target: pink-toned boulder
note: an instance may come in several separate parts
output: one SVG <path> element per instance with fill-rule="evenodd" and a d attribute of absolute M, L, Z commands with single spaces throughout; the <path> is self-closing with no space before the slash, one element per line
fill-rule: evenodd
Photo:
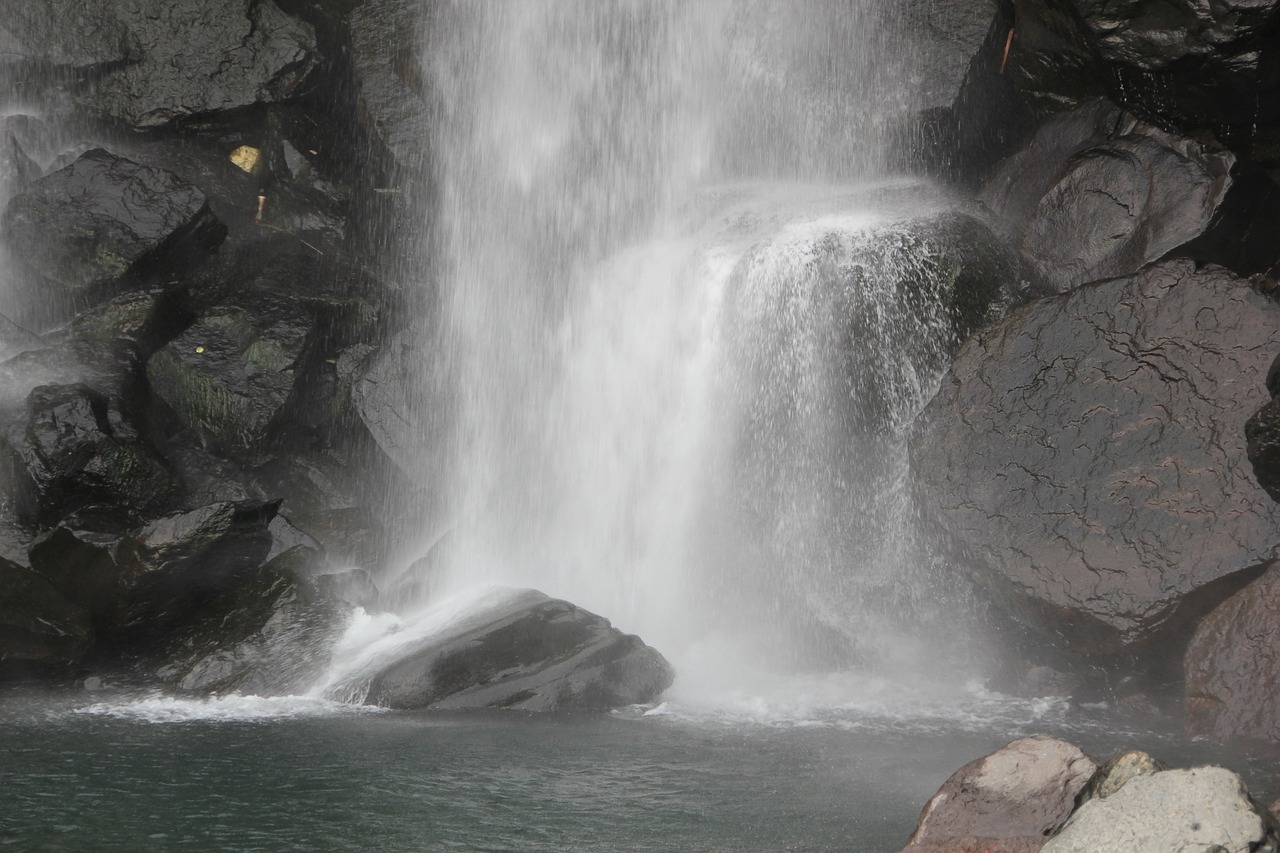
<path fill-rule="evenodd" d="M 1034 853 L 1042 848 L 1051 832 L 1071 814 L 1075 798 L 1097 769 L 1097 763 L 1074 745 L 1052 737 L 1040 736 L 1017 739 L 1004 747 L 955 771 L 923 809 L 917 827 L 901 853 Z"/>
<path fill-rule="evenodd" d="M 1280 742 L 1280 561 L 1274 561 L 1263 575 L 1225 601 L 1201 621 L 1188 647 L 1184 661 L 1186 680 L 1186 728 L 1189 735 L 1228 739 L 1243 738 Z"/>

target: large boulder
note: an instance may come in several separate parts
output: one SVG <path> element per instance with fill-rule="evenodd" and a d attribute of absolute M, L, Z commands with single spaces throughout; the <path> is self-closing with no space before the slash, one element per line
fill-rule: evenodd
<path fill-rule="evenodd" d="M 0 558 L 0 642 L 0 679 L 15 675 L 42 674 L 66 669 L 80 660 L 91 645 L 93 632 L 86 614 L 59 594 L 49 583 L 30 569 Z"/>
<path fill-rule="evenodd" d="M 1005 853 L 1032 853 L 1041 849 L 1048 835 L 1070 815 L 1076 797 L 1095 772 L 1097 764 L 1074 745 L 1051 737 L 1039 736 L 1019 739 L 955 771 L 923 809 L 917 827 L 901 853 L 956 853 L 990 851 Z"/>
<path fill-rule="evenodd" d="M 1044 124 L 1031 141 L 997 167 L 979 196 L 1020 235 L 1023 253 L 1038 278 L 1059 293 L 1090 281 L 1127 275 L 1196 241 L 1206 243 L 1218 238 L 1209 232 L 1225 217 L 1228 197 L 1235 185 L 1235 155 L 1174 136 L 1120 113 L 1106 101 L 1096 101 Z"/>
<path fill-rule="evenodd" d="M 1244 784 L 1238 775 L 1218 766 L 1135 775 L 1111 794 L 1086 801 L 1042 848 L 1045 853 L 1095 853 L 1099 851 L 1140 851 L 1211 850 L 1233 853 L 1275 849 L 1278 838 L 1251 799 Z"/>
<path fill-rule="evenodd" d="M 1258 562 L 1274 542 L 1280 510 L 1259 487 L 1245 460 L 1243 422 L 1267 399 L 1263 378 L 1280 340 L 1280 306 L 1220 268 L 1197 271 L 1190 261 L 1157 264 L 1130 278 L 1102 282 L 1025 306 L 966 341 L 912 437 L 912 466 L 922 512 L 951 536 L 959 562 L 973 570 L 996 599 L 1078 654 L 1112 654 L 1175 626 L 1176 606 L 1194 591 L 1213 592 L 1208 610 L 1253 576 L 1239 572 Z"/>
<path fill-rule="evenodd" d="M 207 693 L 243 692 L 258 695 L 279 695 L 301 692 L 313 684 L 329 662 L 329 652 L 346 622 L 351 609 L 350 592 L 368 584 L 368 577 L 356 572 L 328 573 L 318 552 L 300 544 L 251 571 L 224 592 L 210 597 L 166 643 L 164 664 L 158 668 L 158 676 L 183 691 Z"/>
<path fill-rule="evenodd" d="M 1272 562 L 1264 575 L 1224 602 L 1200 622 L 1186 653 L 1186 728 L 1190 735 L 1228 739 L 1243 738 L 1280 742 L 1280 563 Z"/>
<path fill-rule="evenodd" d="M 280 501 L 265 503 L 246 501 L 216 503 L 191 511 L 169 514 L 134 531 L 116 547 L 116 559 L 127 591 L 121 626 L 128 639 L 145 641 L 156 636 L 163 636 L 186 620 L 210 597 L 227 592 L 264 561 L 274 543 L 269 527 Z"/>
<path fill-rule="evenodd" d="M 41 300 L 54 306 L 28 310 L 42 320 L 59 319 L 109 295 L 131 275 L 143 272 L 146 266 L 170 260 L 183 253 L 211 249 L 219 243 L 226 230 L 210 211 L 204 193 L 171 173 L 127 160 L 95 148 L 64 168 L 32 183 L 11 199 L 3 215 L 3 233 L 9 252 L 30 268 L 53 290 L 53 298 L 41 293 Z"/>
<path fill-rule="evenodd" d="M 19 79 L 73 80 L 82 84 L 76 96 L 85 107 L 142 128 L 156 127 L 181 117 L 278 101 L 295 93 L 318 61 L 313 27 L 283 13 L 273 0 L 216 0 L 212 2 L 174 2 L 160 6 L 140 0 L 107 0 L 87 6 L 72 0 L 51 0 L 36 4 L 15 0 L 3 0 L 0 36 L 12 74 Z"/>
<path fill-rule="evenodd" d="M 635 636 L 621 633 L 603 618 L 533 590 L 521 590 L 502 597 L 398 653 L 396 660 L 373 674 L 364 703 L 400 709 L 459 709 L 498 708 L 537 711 L 574 710 L 602 710 L 655 700 L 673 681 L 672 669 L 662 656 Z"/>
<path fill-rule="evenodd" d="M 141 512 L 164 510 L 175 497 L 178 487 L 165 463 L 126 418 L 117 400 L 80 383 L 38 386 L 27 396 L 26 415 L 8 427 L 0 446 L 7 451 L 9 473 L 6 484 L 21 517 L 32 524 L 49 525 L 76 509 L 98 503 L 125 505 Z"/>
<path fill-rule="evenodd" d="M 272 454 L 271 443 L 288 414 L 300 366 L 312 329 L 312 320 L 296 301 L 282 294 L 249 290 L 203 313 L 192 325 L 151 356 L 146 365 L 147 377 L 155 395 L 169 405 L 179 422 L 232 459 L 248 463 L 258 462 Z"/>

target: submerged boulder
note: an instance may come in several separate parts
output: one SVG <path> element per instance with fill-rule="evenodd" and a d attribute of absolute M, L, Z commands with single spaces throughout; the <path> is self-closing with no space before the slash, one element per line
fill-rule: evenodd
<path fill-rule="evenodd" d="M 1273 562 L 1264 575 L 1224 602 L 1200 623 L 1186 652 L 1186 727 L 1189 734 L 1224 739 L 1245 738 L 1280 742 L 1280 563 Z"/>
<path fill-rule="evenodd" d="M 204 193 L 171 173 L 127 160 L 100 149 L 93 149 L 66 167 L 32 183 L 11 199 L 3 215 L 3 234 L 9 250 L 54 290 L 54 300 L 41 293 L 41 300 L 62 303 L 53 310 L 78 310 L 111 294 L 129 274 L 139 272 L 144 264 L 169 259 L 188 251 L 213 249 L 221 240 L 226 230 L 210 211 Z"/>
<path fill-rule="evenodd" d="M 1274 848 L 1278 838 L 1250 797 L 1239 775 L 1220 767 L 1201 767 L 1190 769 L 1138 774 L 1105 797 L 1097 797 L 1082 804 L 1057 834 L 1042 847 L 1043 853 L 1095 853 L 1101 851 L 1215 850 L 1224 853 L 1241 853 Z"/>
<path fill-rule="evenodd" d="M 1051 737 L 1039 736 L 1019 739 L 955 771 L 923 809 L 916 829 L 901 853 L 958 853 L 962 851 L 1001 851 L 1005 853 L 1034 853 L 1042 848 L 1047 836 L 1071 814 L 1075 799 L 1097 769 L 1096 763 L 1072 744 Z"/>
<path fill-rule="evenodd" d="M 1256 482 L 1244 457 L 1244 422 L 1267 398 L 1263 380 L 1280 339 L 1280 306 L 1255 292 L 1248 283 L 1220 269 L 1196 270 L 1190 261 L 1164 262 L 1129 278 L 1095 284 L 1026 306 L 966 341 L 912 436 L 912 464 L 921 509 L 955 543 L 959 562 L 973 570 L 995 599 L 1077 654 L 1113 654 L 1187 622 L 1176 609 L 1195 592 L 1211 593 L 1204 613 L 1254 576 L 1241 571 L 1260 561 L 1274 542 L 1280 511 Z"/>
<path fill-rule="evenodd" d="M 373 675 L 364 703 L 399 709 L 464 709 L 497 708 L 535 711 L 600 710 L 653 701 L 673 682 L 673 671 L 663 657 L 637 637 L 617 631 L 606 619 L 533 590 L 516 591 L 440 631 L 405 652 Z"/>

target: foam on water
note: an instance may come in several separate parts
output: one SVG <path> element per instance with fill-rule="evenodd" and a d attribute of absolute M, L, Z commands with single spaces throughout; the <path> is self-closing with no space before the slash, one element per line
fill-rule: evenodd
<path fill-rule="evenodd" d="M 124 697 L 76 708 L 70 712 L 75 715 L 104 717 L 155 724 L 198 722 L 241 722 L 333 716 L 383 710 L 375 708 L 353 705 L 313 696 L 263 696 L 232 694 L 205 698 L 189 698 L 155 695 L 140 697 Z"/>

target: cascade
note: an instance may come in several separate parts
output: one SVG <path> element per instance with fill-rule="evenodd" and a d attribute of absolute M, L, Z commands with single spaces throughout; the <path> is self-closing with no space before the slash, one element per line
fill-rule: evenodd
<path fill-rule="evenodd" d="M 441 494 L 405 550 L 400 609 L 408 613 L 478 584 L 529 585 L 602 613 L 676 657 L 719 634 L 745 654 L 790 667 L 846 665 L 904 646 L 922 583 L 907 486 L 906 429 L 932 392 L 957 334 L 953 304 L 957 273 L 923 223 L 945 211 L 948 202 L 923 182 L 885 180 L 893 121 L 911 107 L 908 60 L 894 40 L 895 4 L 823 2 L 797 17 L 775 2 L 546 2 L 444 3 L 432 12 L 423 70 L 441 110 L 427 153 L 439 191 L 415 261 L 440 271 L 434 313 L 414 326 L 415 391 L 426 430 L 409 455 L 423 483 Z"/>

